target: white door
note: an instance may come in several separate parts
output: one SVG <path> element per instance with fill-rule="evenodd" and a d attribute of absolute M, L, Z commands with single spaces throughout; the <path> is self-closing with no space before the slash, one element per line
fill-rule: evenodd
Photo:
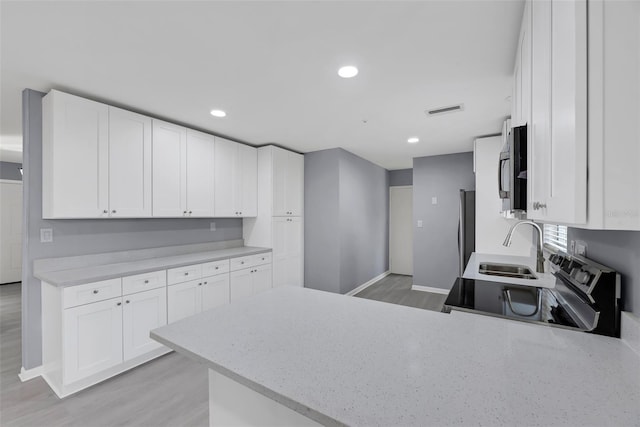
<path fill-rule="evenodd" d="M 239 212 L 238 201 L 236 200 L 237 174 L 236 170 L 238 163 L 238 144 L 234 142 L 220 138 L 215 138 L 214 176 L 215 174 L 214 183 L 215 217 L 237 217 Z"/>
<path fill-rule="evenodd" d="M 0 180 L 0 284 L 7 283 L 17 282 L 21 281 L 22 261 L 22 181 Z"/>
<path fill-rule="evenodd" d="M 187 132 L 187 160 L 186 164 L 187 184 L 187 206 L 188 216 L 199 217 L 214 217 L 214 157 L 215 137 L 188 129 Z"/>
<path fill-rule="evenodd" d="M 249 146 L 239 144 L 239 165 L 238 172 L 240 175 L 238 179 L 239 186 L 237 188 L 238 193 L 237 198 L 240 202 L 240 215 L 243 217 L 253 217 L 257 216 L 257 149 Z"/>
<path fill-rule="evenodd" d="M 412 211 L 413 203 L 413 194 L 411 186 L 399 186 L 395 187 L 390 187 L 389 248 L 389 258 L 390 272 L 396 274 L 413 275 L 413 253 L 412 249 L 413 235 L 413 215 Z"/>
<path fill-rule="evenodd" d="M 68 384 L 99 372 L 118 364 L 123 361 L 122 346 L 122 298 L 116 298 L 108 300 L 84 305 L 64 310 L 64 342 L 63 346 L 64 358 L 63 384 Z"/>
<path fill-rule="evenodd" d="M 125 296 L 123 307 L 123 352 L 125 361 L 144 354 L 154 349 L 162 347 L 160 343 L 150 338 L 149 333 L 151 330 L 167 324 L 167 296 L 166 287 L 155 289 Z"/>
<path fill-rule="evenodd" d="M 304 174 L 304 156 L 296 153 L 288 153 L 287 180 L 286 185 L 287 205 L 288 211 L 291 212 L 290 215 L 297 216 L 301 216 L 303 211 Z"/>
<path fill-rule="evenodd" d="M 43 218 L 96 218 L 108 216 L 108 106 L 103 104 L 53 90 L 43 99 Z"/>
<path fill-rule="evenodd" d="M 230 301 L 233 302 L 252 295 L 253 293 L 253 272 L 252 274 L 253 267 L 248 269 L 246 269 L 230 272 Z"/>
<path fill-rule="evenodd" d="M 202 283 L 200 279 L 169 286 L 167 288 L 168 312 L 168 323 L 174 322 L 183 318 L 191 316 L 201 311 L 201 292 L 200 288 Z"/>
<path fill-rule="evenodd" d="M 186 128 L 153 119 L 153 126 L 153 213 L 153 217 L 180 217 L 185 216 L 186 208 Z"/>
<path fill-rule="evenodd" d="M 255 294 L 266 291 L 272 288 L 272 269 L 271 265 L 261 265 L 253 268 L 252 278 L 253 284 L 253 294 Z"/>
<path fill-rule="evenodd" d="M 219 306 L 227 304 L 230 302 L 230 290 L 229 283 L 230 285 L 229 274 L 219 274 L 221 275 L 206 277 L 202 279 L 201 296 L 201 310 L 204 311 Z"/>
<path fill-rule="evenodd" d="M 152 143 L 152 123 L 151 118 L 113 107 L 109 107 L 109 217 L 150 217 L 152 213 L 151 199 L 152 181 L 152 173 L 151 169 L 152 157 L 151 149 Z"/>

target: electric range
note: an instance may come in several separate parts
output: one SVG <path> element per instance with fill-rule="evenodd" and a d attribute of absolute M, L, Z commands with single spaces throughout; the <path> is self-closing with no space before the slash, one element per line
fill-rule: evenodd
<path fill-rule="evenodd" d="M 549 326 L 578 330 L 616 337 L 620 337 L 620 275 L 613 270 L 586 258 L 573 256 L 561 252 L 551 256 L 549 260 L 556 283 L 554 288 L 547 288 L 511 284 L 489 281 L 458 278 L 445 301 L 443 311 L 448 312 L 455 310 L 506 318 Z"/>

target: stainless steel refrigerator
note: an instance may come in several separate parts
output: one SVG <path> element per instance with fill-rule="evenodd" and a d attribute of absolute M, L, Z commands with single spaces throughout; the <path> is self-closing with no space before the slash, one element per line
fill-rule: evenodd
<path fill-rule="evenodd" d="M 459 275 L 461 278 L 471 255 L 475 249 L 475 191 L 470 191 L 460 190 L 458 235 L 459 263 Z"/>

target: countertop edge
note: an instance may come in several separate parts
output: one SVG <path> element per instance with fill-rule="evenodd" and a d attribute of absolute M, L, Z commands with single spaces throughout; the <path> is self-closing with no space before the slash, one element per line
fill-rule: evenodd
<path fill-rule="evenodd" d="M 159 266 L 140 268 L 133 268 L 111 274 L 104 274 L 80 278 L 75 280 L 58 280 L 50 275 L 59 273 L 66 270 L 39 272 L 33 274 L 35 278 L 57 287 L 69 287 L 94 282 L 107 280 L 115 278 L 140 274 L 161 270 L 228 259 L 246 256 L 255 255 L 262 253 L 272 252 L 272 248 L 263 248 L 251 247 L 243 252 L 236 255 L 214 255 L 193 261 L 188 261 L 170 262 L 171 258 L 192 255 L 196 256 L 209 252 L 198 252 L 162 257 L 157 259 L 167 259 L 168 263 Z M 111 264 L 103 264 L 90 267 L 85 267 L 82 269 L 100 267 L 105 268 L 110 266 L 114 267 L 143 262 L 148 262 L 154 258 Z M 220 251 L 227 251 L 235 249 L 243 249 L 241 248 L 234 248 L 220 249 Z M 83 270 L 81 269 L 72 269 L 75 270 Z"/>
<path fill-rule="evenodd" d="M 158 335 L 153 330 L 149 333 L 151 338 L 168 347 L 178 352 L 187 356 L 191 359 L 206 366 L 207 368 L 227 377 L 276 402 L 296 412 L 325 426 L 343 427 L 347 425 L 330 417 L 291 398 L 262 385 L 199 355 Z"/>

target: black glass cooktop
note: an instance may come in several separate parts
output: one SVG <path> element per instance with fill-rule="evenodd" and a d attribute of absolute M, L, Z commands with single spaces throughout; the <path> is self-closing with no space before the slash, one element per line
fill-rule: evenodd
<path fill-rule="evenodd" d="M 551 326 L 556 326 L 572 328 L 578 328 L 577 324 L 571 317 L 551 289 L 493 282 L 458 278 L 445 301 L 443 311 L 458 310 L 530 322 L 542 323 Z"/>

